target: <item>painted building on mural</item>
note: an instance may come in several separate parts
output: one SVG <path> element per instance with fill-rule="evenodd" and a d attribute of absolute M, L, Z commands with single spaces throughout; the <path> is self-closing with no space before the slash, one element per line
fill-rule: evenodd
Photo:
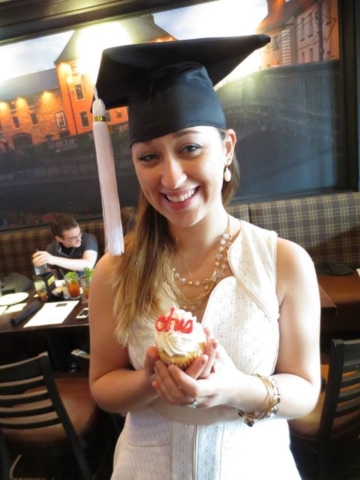
<path fill-rule="evenodd" d="M 3 82 L 0 91 L 0 151 L 5 151 L 44 142 L 49 138 L 59 136 L 61 129 L 61 125 L 56 119 L 60 117 L 66 122 L 63 116 L 64 107 L 55 68 L 35 73 L 11 79 Z"/>
<path fill-rule="evenodd" d="M 80 60 L 79 41 L 84 29 L 78 29 L 73 34 L 63 50 L 54 62 L 56 68 L 7 80 L 0 86 L 0 153 L 36 144 L 47 142 L 50 148 L 64 149 L 71 148 L 73 143 L 71 137 L 92 131 L 92 123 L 91 106 L 93 98 L 93 81 L 89 75 L 82 73 Z M 129 43 L 135 43 L 176 40 L 155 23 L 152 15 L 142 16 L 111 23 L 118 25 L 120 39 L 121 33 L 125 31 Z M 107 111 L 107 122 L 119 131 L 127 130 L 127 108 L 118 108 Z"/>
<path fill-rule="evenodd" d="M 271 37 L 271 41 L 264 50 L 261 65 L 262 69 L 280 66 L 338 59 L 339 55 L 338 8 L 337 0 L 304 0 L 300 2 L 296 0 L 267 0 L 268 6 L 268 14 L 259 25 L 257 29 L 257 33 L 265 33 Z"/>

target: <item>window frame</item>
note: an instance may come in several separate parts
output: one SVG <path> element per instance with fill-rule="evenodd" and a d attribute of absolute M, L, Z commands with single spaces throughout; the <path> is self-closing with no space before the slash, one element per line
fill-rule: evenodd
<path fill-rule="evenodd" d="M 81 111 L 79 112 L 80 120 L 81 124 L 83 128 L 86 128 L 90 126 L 90 121 L 88 115 L 86 111 Z"/>
<path fill-rule="evenodd" d="M 360 108 L 360 99 L 358 98 L 357 85 L 360 78 L 360 0 L 339 0 L 339 26 L 340 58 L 342 90 L 342 103 L 344 123 L 343 121 L 344 156 L 347 167 L 347 174 L 346 174 L 348 190 L 360 191 L 360 179 L 359 177 L 360 165 L 359 153 L 360 149 L 360 132 L 359 128 L 360 120 L 359 116 Z M 357 98 L 357 102 L 354 102 L 354 98 Z"/>
<path fill-rule="evenodd" d="M 214 0 L 131 0 L 127 1 L 119 0 L 115 1 L 103 0 L 84 0 L 80 2 L 70 2 L 62 0 L 44 2 L 43 0 L 27 0 L 27 5 L 23 6 L 23 0 L 13 0 L 9 2 L 0 3 L 0 45 L 28 39 L 77 27 L 82 27 L 117 17 L 127 17 L 155 13 L 166 10 L 175 9 L 209 2 Z"/>
<path fill-rule="evenodd" d="M 20 129 L 21 127 L 21 123 L 19 118 L 18 115 L 12 115 L 12 118 L 11 116 L 14 126 L 15 129 Z"/>
<path fill-rule="evenodd" d="M 31 125 L 34 126 L 38 126 L 39 124 L 39 120 L 36 112 L 30 112 L 29 116 L 30 116 Z"/>
<path fill-rule="evenodd" d="M 81 83 L 82 82 L 78 82 L 73 84 L 75 85 L 73 86 L 75 94 L 75 98 L 77 102 L 82 101 L 85 99 L 85 96 L 83 87 Z"/>
<path fill-rule="evenodd" d="M 97 0 L 95 7 L 91 0 L 85 0 L 89 6 L 80 9 L 74 6 L 74 2 L 58 2 L 59 11 L 55 12 L 54 5 L 40 5 L 38 9 L 31 12 L 27 9 L 22 10 L 18 8 L 20 0 L 14 0 L 10 3 L 0 4 L 0 45 L 11 43 L 78 27 L 86 26 L 96 22 L 106 21 L 110 19 L 151 13 L 206 3 L 213 0 L 133 0 L 129 2 L 117 1 L 111 2 L 111 7 L 108 0 Z M 343 117 L 343 160 L 346 166 L 346 183 L 345 190 L 360 191 L 360 160 L 359 156 L 360 146 L 360 101 L 357 90 L 357 85 L 360 79 L 360 0 L 338 0 L 339 38 L 341 81 L 341 101 Z M 25 22 L 24 14 L 31 17 Z M 37 0 L 29 0 L 30 3 L 41 2 Z M 355 103 L 354 98 L 359 99 Z M 302 196 L 298 193 L 294 196 Z"/>

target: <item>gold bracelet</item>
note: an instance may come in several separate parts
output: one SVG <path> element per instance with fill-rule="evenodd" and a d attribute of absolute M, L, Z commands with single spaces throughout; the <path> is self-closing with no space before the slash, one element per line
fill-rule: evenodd
<path fill-rule="evenodd" d="M 267 397 L 269 400 L 268 407 L 266 411 L 259 414 L 255 414 L 249 413 L 239 409 L 236 409 L 239 416 L 244 418 L 244 423 L 250 427 L 254 425 L 255 420 L 261 420 L 265 418 L 270 418 L 276 415 L 278 410 L 278 406 L 281 401 L 281 396 L 279 388 L 275 380 L 271 377 L 266 377 L 259 374 L 255 374 L 254 376 L 258 377 L 262 381 L 266 387 L 267 391 Z"/>

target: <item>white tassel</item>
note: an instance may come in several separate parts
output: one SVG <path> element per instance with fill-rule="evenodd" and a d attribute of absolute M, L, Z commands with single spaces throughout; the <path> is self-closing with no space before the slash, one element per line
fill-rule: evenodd
<path fill-rule="evenodd" d="M 93 131 L 96 153 L 101 193 L 105 234 L 105 244 L 110 255 L 121 255 L 124 251 L 124 247 L 123 230 L 121 220 L 120 204 L 117 186 L 115 166 L 110 136 L 108 131 L 108 127 L 105 121 L 105 115 L 106 113 L 105 106 L 102 100 L 98 98 L 97 93 L 95 88 L 95 99 L 93 103 Z"/>

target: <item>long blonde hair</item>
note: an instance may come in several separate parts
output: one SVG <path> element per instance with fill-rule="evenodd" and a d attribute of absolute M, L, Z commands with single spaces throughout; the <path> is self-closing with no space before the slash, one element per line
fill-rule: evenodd
<path fill-rule="evenodd" d="M 116 335 L 119 342 L 123 345 L 127 345 L 133 333 L 132 328 L 136 319 L 142 320 L 155 319 L 161 314 L 166 313 L 161 311 L 160 294 L 165 293 L 172 296 L 170 287 L 172 274 L 170 258 L 170 253 L 173 246 L 166 218 L 155 210 L 146 198 L 142 191 L 140 192 L 137 219 L 135 229 L 125 237 L 125 254 L 116 258 L 113 277 L 114 299 L 114 315 L 116 319 Z M 235 155 L 229 168 L 232 174 L 231 182 L 223 182 L 222 191 L 222 201 L 225 206 L 229 203 L 239 184 L 239 168 Z M 217 128 L 223 141 L 226 137 L 227 132 Z"/>

